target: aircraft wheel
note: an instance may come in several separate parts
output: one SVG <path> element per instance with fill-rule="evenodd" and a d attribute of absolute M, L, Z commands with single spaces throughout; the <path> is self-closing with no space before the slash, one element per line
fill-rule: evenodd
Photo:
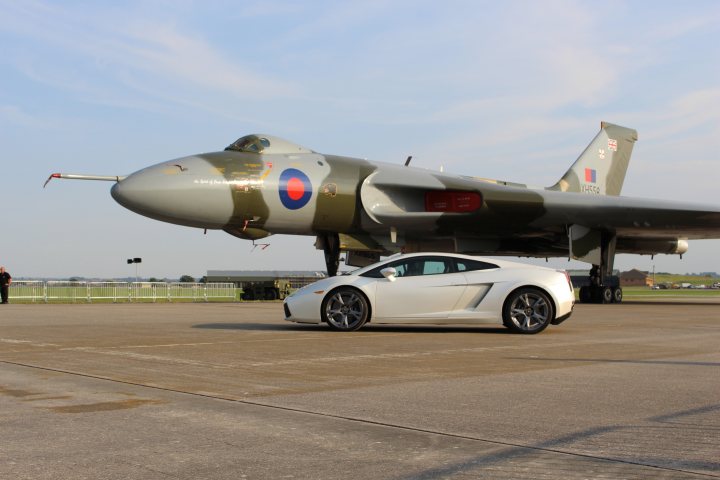
<path fill-rule="evenodd" d="M 623 292 L 621 287 L 615 287 L 617 288 L 613 288 L 612 292 L 613 298 L 613 303 L 621 303 L 623 299 Z"/>
<path fill-rule="evenodd" d="M 527 334 L 535 334 L 540 332 L 546 328 L 554 318 L 554 307 L 552 302 L 548 296 L 543 292 L 535 288 L 522 288 L 511 293 L 505 302 L 503 309 L 503 323 L 516 333 Z"/>
<path fill-rule="evenodd" d="M 579 299 L 581 303 L 591 303 L 592 299 L 591 291 L 590 287 L 584 286 L 579 288 Z"/>
<path fill-rule="evenodd" d="M 600 292 L 601 290 L 601 303 L 606 304 L 612 303 L 614 297 L 613 296 L 613 289 L 610 287 L 601 287 Z"/>
<path fill-rule="evenodd" d="M 329 294 L 322 302 L 321 311 L 322 320 L 332 328 L 339 331 L 355 331 L 362 327 L 367 321 L 369 317 L 369 305 L 363 294 L 355 289 L 347 287 L 340 287 Z"/>

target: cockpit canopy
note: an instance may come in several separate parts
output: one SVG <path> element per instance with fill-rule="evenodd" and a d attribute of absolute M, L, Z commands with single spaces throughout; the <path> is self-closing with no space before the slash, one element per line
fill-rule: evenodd
<path fill-rule="evenodd" d="M 266 154 L 286 154 L 309 153 L 315 153 L 309 149 L 280 138 L 267 135 L 257 134 L 251 134 L 240 138 L 226 148 L 225 151 L 235 151 L 247 153 Z"/>

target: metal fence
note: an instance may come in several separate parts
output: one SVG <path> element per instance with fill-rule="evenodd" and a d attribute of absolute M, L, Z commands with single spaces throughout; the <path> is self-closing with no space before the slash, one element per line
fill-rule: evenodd
<path fill-rule="evenodd" d="M 232 283 L 197 283 L 133 282 L 82 282 L 60 281 L 36 281 L 18 280 L 11 283 L 9 292 L 11 301 L 30 302 L 94 302 L 151 302 L 164 301 L 168 302 L 177 301 L 234 301 L 237 297 L 236 286 Z"/>

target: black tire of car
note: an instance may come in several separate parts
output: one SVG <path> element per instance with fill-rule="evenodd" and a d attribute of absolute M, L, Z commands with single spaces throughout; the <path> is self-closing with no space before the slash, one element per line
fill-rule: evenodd
<path fill-rule="evenodd" d="M 369 318 L 369 305 L 367 300 L 361 292 L 351 287 L 341 287 L 330 292 L 324 299 L 321 305 L 321 312 L 322 320 L 335 330 L 348 332 L 358 330 L 366 323 Z"/>
<path fill-rule="evenodd" d="M 554 318 L 554 306 L 552 301 L 547 294 L 537 288 L 525 287 L 514 291 L 509 295 L 504 304 L 502 314 L 503 320 L 503 324 L 514 332 L 522 334 L 536 334 L 542 331 L 551 323 Z"/>
<path fill-rule="evenodd" d="M 621 303 L 623 299 L 623 292 L 621 287 L 616 287 L 612 289 L 613 298 L 612 302 L 615 303 Z"/>

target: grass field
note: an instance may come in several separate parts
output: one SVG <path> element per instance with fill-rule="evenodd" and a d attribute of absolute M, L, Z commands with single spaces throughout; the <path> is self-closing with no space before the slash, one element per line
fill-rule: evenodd
<path fill-rule="evenodd" d="M 185 302 L 218 302 L 239 301 L 242 291 L 231 284 L 180 284 L 152 283 L 96 282 L 87 283 L 81 282 L 47 282 L 19 281 L 12 284 L 10 290 L 10 303 L 128 303 Z"/>
<path fill-rule="evenodd" d="M 677 289 L 655 290 L 651 289 L 648 287 L 623 287 L 623 291 L 624 297 L 653 297 L 658 298 L 681 297 L 713 297 L 720 298 L 720 289 Z"/>
<path fill-rule="evenodd" d="M 687 275 L 669 274 L 655 274 L 655 284 L 675 284 L 688 283 L 694 285 L 702 285 L 711 286 L 713 283 L 720 282 L 720 278 L 708 276 Z"/>

